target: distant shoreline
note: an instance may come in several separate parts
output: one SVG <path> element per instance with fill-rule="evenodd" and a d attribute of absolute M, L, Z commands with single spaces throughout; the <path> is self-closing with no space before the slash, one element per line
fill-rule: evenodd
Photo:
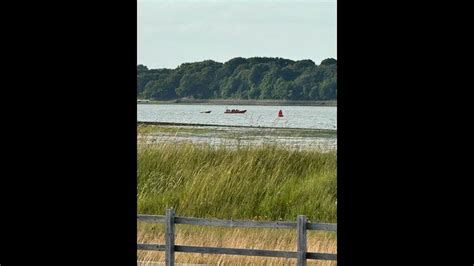
<path fill-rule="evenodd" d="M 328 106 L 337 107 L 337 100 L 327 101 L 303 101 L 281 100 L 255 100 L 233 99 L 179 99 L 164 101 L 159 101 L 139 99 L 136 104 L 184 104 L 219 105 L 251 105 L 274 106 Z"/>

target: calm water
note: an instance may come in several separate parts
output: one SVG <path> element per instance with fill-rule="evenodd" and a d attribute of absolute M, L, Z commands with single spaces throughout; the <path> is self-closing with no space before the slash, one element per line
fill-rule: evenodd
<path fill-rule="evenodd" d="M 182 104 L 176 105 L 170 105 L 166 104 L 160 105 L 156 104 L 137 104 L 137 121 L 169 122 L 203 124 L 250 126 L 281 127 L 296 128 L 331 129 L 337 129 L 337 107 L 296 106 L 253 106 L 195 105 L 186 105 Z M 247 110 L 246 114 L 224 114 L 225 108 L 234 109 Z M 277 115 L 280 108 L 283 112 L 284 118 L 278 118 Z M 211 113 L 200 113 L 201 111 L 209 111 L 210 109 Z"/>

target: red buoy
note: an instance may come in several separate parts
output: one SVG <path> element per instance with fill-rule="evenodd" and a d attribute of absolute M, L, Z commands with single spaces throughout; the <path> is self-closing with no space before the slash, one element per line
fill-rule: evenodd
<path fill-rule="evenodd" d="M 283 117 L 283 115 L 282 110 L 279 110 L 278 115 L 278 117 Z"/>

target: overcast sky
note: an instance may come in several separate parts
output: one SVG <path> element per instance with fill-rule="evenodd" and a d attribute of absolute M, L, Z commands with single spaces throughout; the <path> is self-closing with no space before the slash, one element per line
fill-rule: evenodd
<path fill-rule="evenodd" d="M 336 0 L 304 0 L 290 1 L 252 0 L 138 0 L 138 64 L 143 64 L 151 68 L 175 68 L 182 63 L 201 61 L 209 59 L 220 62 L 224 62 L 235 57 L 280 57 L 294 60 L 311 59 L 318 65 L 324 58 L 337 58 L 336 19 Z"/>

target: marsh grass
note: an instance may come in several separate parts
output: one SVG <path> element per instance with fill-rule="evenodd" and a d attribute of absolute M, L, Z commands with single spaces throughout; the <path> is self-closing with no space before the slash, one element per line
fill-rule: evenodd
<path fill-rule="evenodd" d="M 292 150 L 277 145 L 241 146 L 232 149 L 225 146 L 198 145 L 187 143 L 162 143 L 148 145 L 138 145 L 138 212 L 146 214 L 164 214 L 167 208 L 174 208 L 179 216 L 188 216 L 206 218 L 271 220 L 294 220 L 297 215 L 307 215 L 310 221 L 327 222 L 336 222 L 336 152 L 319 152 L 315 150 Z"/>

